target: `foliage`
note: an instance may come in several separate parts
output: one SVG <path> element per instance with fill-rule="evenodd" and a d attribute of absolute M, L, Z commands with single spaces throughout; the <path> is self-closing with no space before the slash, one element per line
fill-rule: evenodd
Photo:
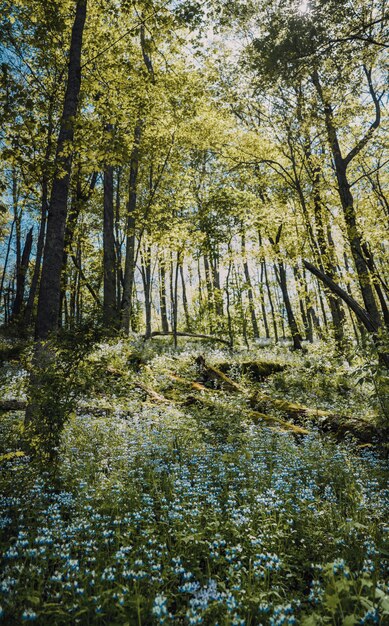
<path fill-rule="evenodd" d="M 42 624 L 180 624 L 239 625 L 385 623 L 387 612 L 385 569 L 387 562 L 387 462 L 371 447 L 356 449 L 354 444 L 337 444 L 313 431 L 302 439 L 246 421 L 240 400 L 217 389 L 208 391 L 214 402 L 205 406 L 183 403 L 184 393 L 168 377 L 169 370 L 192 381 L 196 376 L 195 354 L 188 344 L 177 353 L 162 339 L 160 343 L 123 339 L 100 342 L 77 364 L 79 389 L 67 395 L 79 399 L 78 407 L 66 423 L 59 452 L 56 477 L 17 451 L 20 427 L 16 414 L 4 414 L 1 419 L 1 450 L 0 544 L 2 549 L 0 592 L 3 622 L 11 625 L 30 620 Z M 231 359 L 231 354 L 211 349 L 206 357 L 215 364 Z M 277 362 L 297 366 L 298 356 L 278 350 Z M 248 359 L 246 350 L 232 360 L 233 374 L 242 383 L 239 363 Z M 162 392 L 167 402 L 154 402 L 140 386 Z M 249 356 L 266 360 L 273 353 L 263 349 Z M 62 372 L 69 360 L 64 341 Z M 248 377 L 244 384 L 255 385 Z"/>

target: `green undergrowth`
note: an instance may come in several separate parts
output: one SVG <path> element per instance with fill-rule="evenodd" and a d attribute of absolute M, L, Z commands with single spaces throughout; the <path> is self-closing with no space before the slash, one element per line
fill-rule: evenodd
<path fill-rule="evenodd" d="M 188 342 L 177 352 L 166 342 L 121 341 L 98 344 L 80 363 L 73 383 L 78 402 L 68 419 L 63 433 L 56 478 L 21 451 L 21 413 L 4 413 L 0 418 L 0 549 L 0 622 L 11 626 L 29 621 L 44 625 L 86 624 L 142 626 L 162 624 L 226 626 L 345 624 L 387 624 L 389 619 L 389 603 L 386 573 L 388 554 L 388 464 L 374 446 L 361 447 L 351 440 L 339 444 L 312 429 L 308 436 L 296 436 L 248 420 L 244 396 L 225 393 L 217 384 L 206 392 L 206 405 L 192 399 L 196 394 L 185 381 L 195 381 L 199 375 L 195 359 L 201 353 L 214 366 L 231 361 L 230 375 L 249 391 L 260 389 L 308 402 L 314 395 L 308 384 L 314 369 L 320 376 L 320 354 L 298 356 L 281 350 L 256 350 L 235 354 Z M 254 381 L 238 364 L 249 361 L 268 361 L 287 366 L 265 381 Z M 354 411 L 353 400 L 348 405 L 335 380 L 332 387 L 317 383 L 317 402 L 326 403 L 325 394 L 331 395 L 333 408 Z M 2 372 L 6 394 L 25 393 L 25 373 L 9 365 Z M 373 413 L 368 381 L 360 384 L 360 413 Z M 297 373 L 310 367 L 299 387 Z"/>

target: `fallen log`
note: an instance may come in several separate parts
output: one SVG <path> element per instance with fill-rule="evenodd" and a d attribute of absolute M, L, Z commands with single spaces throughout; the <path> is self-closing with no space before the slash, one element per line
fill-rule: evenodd
<path fill-rule="evenodd" d="M 170 401 L 162 395 L 157 392 L 153 389 L 143 384 L 138 382 L 136 386 L 143 390 L 151 399 L 159 403 L 170 403 Z"/>
<path fill-rule="evenodd" d="M 253 395 L 245 388 L 231 380 L 227 375 L 206 363 L 203 356 L 196 359 L 202 382 L 218 380 L 221 387 L 227 391 L 240 393 L 249 398 L 249 402 L 252 409 L 262 414 L 267 414 L 269 410 L 274 409 L 278 410 L 304 427 L 307 421 L 316 424 L 321 431 L 334 433 L 340 440 L 348 434 L 365 443 L 370 443 L 375 440 L 379 441 L 382 436 L 381 432 L 374 423 L 367 420 L 334 413 L 328 411 L 307 407 L 298 403 L 276 398 L 257 392 Z"/>
<path fill-rule="evenodd" d="M 276 427 L 278 431 L 280 428 L 284 431 L 292 432 L 295 434 L 307 434 L 310 432 L 305 428 L 301 427 L 276 417 L 248 409 L 239 409 L 239 414 L 244 417 L 255 423 L 264 422 L 271 427 Z M 203 396 L 188 396 L 185 404 L 189 406 L 195 404 L 212 409 L 218 408 L 229 414 L 234 412 L 232 408 L 221 405 L 218 405 L 213 401 Z M 211 390 L 205 389 L 209 392 Z"/>
<path fill-rule="evenodd" d="M 166 376 L 171 380 L 180 384 L 191 387 L 193 389 L 199 391 L 209 391 L 209 389 L 200 383 L 195 381 L 191 381 L 171 373 L 167 372 L 165 372 Z"/>
<path fill-rule="evenodd" d="M 274 362 L 260 361 L 245 361 L 232 364 L 228 362 L 217 363 L 217 369 L 224 374 L 228 374 L 231 369 L 236 367 L 241 372 L 250 376 L 254 381 L 261 381 L 275 373 L 284 371 L 286 366 Z"/>
<path fill-rule="evenodd" d="M 199 373 L 199 381 L 204 384 L 204 386 L 211 384 L 213 388 L 216 381 L 221 389 L 231 392 L 236 392 L 240 393 L 244 392 L 242 387 L 217 368 L 211 366 L 205 363 L 205 358 L 201 355 L 196 359 L 196 363 Z"/>

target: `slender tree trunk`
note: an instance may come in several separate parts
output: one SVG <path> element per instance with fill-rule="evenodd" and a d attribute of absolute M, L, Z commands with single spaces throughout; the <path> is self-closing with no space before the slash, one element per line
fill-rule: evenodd
<path fill-rule="evenodd" d="M 15 218 L 12 223 L 10 232 L 7 245 L 7 249 L 3 268 L 1 281 L 0 286 L 0 302 L 3 296 L 4 285 L 7 267 L 10 253 L 13 234 L 15 223 Z"/>
<path fill-rule="evenodd" d="M 23 250 L 21 261 L 17 271 L 16 282 L 16 293 L 12 311 L 12 320 L 17 320 L 21 313 L 23 304 L 26 278 L 30 259 L 33 237 L 33 227 L 28 232 Z"/>
<path fill-rule="evenodd" d="M 261 262 L 260 285 L 260 301 L 263 321 L 264 325 L 266 339 L 270 339 L 270 335 L 266 309 L 265 303 L 264 290 L 263 286 L 264 284 L 264 261 Z"/>
<path fill-rule="evenodd" d="M 219 256 L 218 251 L 214 251 L 214 252 L 211 264 L 212 272 L 213 295 L 215 310 L 216 315 L 222 318 L 224 314 L 223 311 L 223 300 L 221 286 L 220 277 L 219 260 Z"/>
<path fill-rule="evenodd" d="M 16 172 L 13 168 L 12 173 L 12 202 L 14 217 L 15 226 L 16 260 L 16 274 L 18 274 L 21 262 L 21 212 L 19 209 L 19 191 L 17 177 Z"/>
<path fill-rule="evenodd" d="M 117 309 L 119 312 L 121 305 L 121 291 L 124 280 L 122 265 L 122 242 L 120 224 L 120 202 L 121 180 L 121 170 L 120 166 L 117 170 L 115 202 L 115 239 L 116 261 L 116 283 L 117 287 L 116 291 L 117 295 Z"/>
<path fill-rule="evenodd" d="M 302 339 L 291 304 L 287 285 L 287 281 L 285 265 L 282 261 L 278 261 L 278 276 L 287 315 L 288 323 L 292 337 L 294 349 L 302 349 L 302 344 L 301 346 Z"/>
<path fill-rule="evenodd" d="M 137 184 L 139 164 L 139 152 L 142 130 L 142 123 L 139 119 L 134 129 L 134 141 L 130 163 L 129 190 L 129 196 L 127 208 L 126 241 L 126 247 L 122 309 L 122 329 L 128 334 L 130 327 L 132 300 L 133 290 L 134 286 L 136 245 L 135 232 L 136 223 L 137 191 Z"/>
<path fill-rule="evenodd" d="M 245 280 L 247 287 L 247 292 L 249 304 L 249 308 L 253 330 L 253 334 L 254 338 L 259 338 L 259 331 L 258 324 L 256 316 L 253 293 L 252 284 L 247 259 L 246 248 L 245 233 L 242 231 L 241 242 Z"/>
<path fill-rule="evenodd" d="M 162 332 L 169 332 L 169 328 L 167 312 L 167 305 L 166 282 L 166 272 L 164 260 L 159 260 L 159 275 L 160 279 L 159 283 L 160 301 L 160 310 L 161 318 Z"/>
<path fill-rule="evenodd" d="M 227 311 L 227 322 L 228 326 L 229 342 L 232 350 L 234 343 L 234 337 L 233 332 L 231 311 L 230 283 L 230 279 L 232 267 L 231 240 L 228 245 L 229 253 L 229 261 L 226 279 L 226 289 Z"/>
<path fill-rule="evenodd" d="M 297 287 L 297 291 L 301 316 L 305 332 L 305 339 L 311 343 L 313 342 L 313 331 L 311 319 L 308 312 L 309 307 L 308 296 L 306 286 L 301 275 L 298 265 L 295 265 L 293 269 L 296 283 Z"/>
<path fill-rule="evenodd" d="M 106 166 L 104 173 L 104 208 L 103 231 L 103 321 L 105 326 L 109 328 L 115 325 L 117 317 L 116 272 L 115 238 L 114 235 L 114 195 L 113 166 Z"/>
<path fill-rule="evenodd" d="M 141 252 L 141 265 L 143 285 L 144 289 L 145 311 L 145 337 L 146 339 L 150 338 L 151 334 L 151 295 L 152 291 L 151 278 L 151 246 L 147 245 L 144 252 Z"/>
<path fill-rule="evenodd" d="M 191 325 L 189 311 L 187 296 L 186 289 L 185 279 L 184 274 L 183 263 L 181 263 L 179 268 L 180 272 L 182 290 L 183 304 L 185 319 L 186 327 L 186 329 L 189 333 L 191 330 Z"/>
<path fill-rule="evenodd" d="M 47 219 L 49 190 L 48 191 L 49 179 L 49 175 L 48 168 L 52 150 L 53 128 L 53 115 L 54 97 L 50 97 L 50 104 L 48 114 L 48 118 L 47 141 L 45 153 L 45 164 L 42 179 L 41 214 L 37 245 L 36 255 L 34 269 L 28 298 L 24 314 L 24 321 L 27 327 L 30 323 L 33 312 L 35 300 L 38 288 L 41 271 L 41 267 L 45 241 Z"/>
<path fill-rule="evenodd" d="M 42 258 L 44 246 L 46 229 L 47 215 L 47 208 L 48 204 L 47 200 L 48 196 L 47 189 L 47 180 L 43 180 L 42 185 L 41 215 L 37 245 L 36 256 L 33 274 L 27 302 L 24 314 L 24 322 L 27 327 L 30 324 L 31 318 L 33 312 L 35 299 L 39 282 Z"/>
<path fill-rule="evenodd" d="M 267 268 L 266 261 L 263 261 L 264 272 L 266 289 L 270 306 L 274 334 L 275 342 L 277 343 L 279 339 L 277 323 L 271 290 L 269 280 Z"/>
<path fill-rule="evenodd" d="M 180 252 L 177 253 L 176 265 L 174 275 L 174 292 L 173 296 L 174 300 L 173 313 L 173 325 L 174 343 L 174 347 L 177 348 L 178 312 L 178 280 L 179 274 L 180 256 Z M 173 277 L 173 270 L 172 272 L 172 279 Z"/>
<path fill-rule="evenodd" d="M 357 273 L 359 284 L 366 310 L 373 321 L 375 325 L 380 325 L 381 322 L 370 279 L 369 269 L 363 251 L 362 240 L 358 228 L 353 196 L 351 192 L 351 187 L 348 179 L 347 168 L 351 158 L 343 158 L 341 151 L 336 128 L 333 118 L 333 113 L 332 108 L 324 95 L 317 72 L 315 71 L 312 77 L 317 92 L 324 107 L 325 119 L 328 139 L 332 153 L 334 162 L 338 186 L 338 191 L 346 227 L 347 236 Z"/>
<path fill-rule="evenodd" d="M 213 333 L 213 325 L 214 305 L 213 290 L 212 286 L 211 273 L 210 265 L 208 256 L 205 254 L 203 258 L 204 262 L 205 278 L 206 282 L 207 294 L 207 307 L 209 314 L 209 331 L 212 336 Z"/>

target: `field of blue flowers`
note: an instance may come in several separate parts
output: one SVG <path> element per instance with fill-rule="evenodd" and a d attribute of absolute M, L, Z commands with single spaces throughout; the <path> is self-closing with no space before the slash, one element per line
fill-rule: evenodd
<path fill-rule="evenodd" d="M 50 473 L 37 468 L 29 458 L 15 452 L 20 429 L 20 414 L 6 413 L 0 417 L 0 541 L 1 555 L 0 594 L 0 622 L 10 626 L 27 622 L 53 626 L 65 624 L 141 626 L 166 624 L 228 626 L 345 624 L 389 624 L 388 566 L 388 517 L 389 501 L 387 460 L 372 446 L 357 446 L 354 441 L 336 442 L 312 428 L 305 437 L 246 421 L 236 401 L 231 400 L 227 418 L 224 412 L 181 402 L 176 397 L 163 403 L 144 396 L 134 384 L 136 373 L 109 386 L 99 379 L 91 393 L 112 411 L 91 412 L 81 406 L 71 417 L 63 434 L 58 478 L 54 482 Z M 173 386 L 165 377 L 166 360 L 157 356 L 141 375 L 166 393 Z M 176 367 L 190 368 L 188 354 Z"/>

